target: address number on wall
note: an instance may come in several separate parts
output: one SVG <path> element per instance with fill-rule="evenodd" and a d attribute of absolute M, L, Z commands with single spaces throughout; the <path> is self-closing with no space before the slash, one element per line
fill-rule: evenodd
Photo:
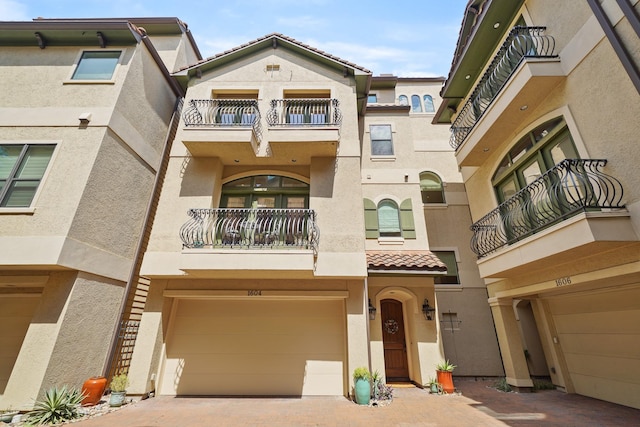
<path fill-rule="evenodd" d="M 572 283 L 571 278 L 572 277 L 569 276 L 565 277 L 559 278 L 555 280 L 556 286 L 564 286 L 569 285 Z"/>
<path fill-rule="evenodd" d="M 262 295 L 262 291 L 260 290 L 248 290 L 247 292 L 248 296 L 260 296 Z"/>

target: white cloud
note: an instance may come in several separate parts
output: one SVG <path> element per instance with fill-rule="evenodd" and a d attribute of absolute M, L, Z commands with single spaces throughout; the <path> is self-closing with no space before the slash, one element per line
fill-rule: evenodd
<path fill-rule="evenodd" d="M 17 1 L 11 0 L 0 0 L 0 19 L 7 21 L 24 21 L 31 20 L 27 12 L 28 8 L 23 4 Z"/>
<path fill-rule="evenodd" d="M 322 19 L 315 18 L 311 16 L 292 16 L 290 17 L 280 17 L 276 20 L 276 24 L 280 26 L 292 28 L 299 28 L 304 29 L 313 28 L 317 30 L 321 27 L 326 27 L 326 21 Z"/>

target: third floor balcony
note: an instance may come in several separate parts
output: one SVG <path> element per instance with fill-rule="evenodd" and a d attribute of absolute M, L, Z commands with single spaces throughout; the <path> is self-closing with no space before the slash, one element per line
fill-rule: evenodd
<path fill-rule="evenodd" d="M 472 166 L 480 164 L 484 158 L 483 154 L 492 149 L 502 140 L 512 133 L 528 112 L 534 110 L 551 91 L 564 77 L 558 56 L 555 51 L 555 39 L 545 34 L 545 27 L 531 27 L 517 26 L 512 29 L 464 104 L 460 109 L 451 127 L 450 145 L 457 150 L 458 164 Z"/>

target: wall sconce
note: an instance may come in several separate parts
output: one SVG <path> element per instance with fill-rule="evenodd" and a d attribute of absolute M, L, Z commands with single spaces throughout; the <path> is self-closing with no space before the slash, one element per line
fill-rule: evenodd
<path fill-rule="evenodd" d="M 370 299 L 368 301 L 369 320 L 375 320 L 376 310 L 375 306 L 373 306 Z"/>
<path fill-rule="evenodd" d="M 422 306 L 422 310 L 425 317 L 425 319 L 430 321 L 433 320 L 433 313 L 437 310 L 434 308 L 429 306 L 428 299 L 425 299 L 423 304 Z"/>

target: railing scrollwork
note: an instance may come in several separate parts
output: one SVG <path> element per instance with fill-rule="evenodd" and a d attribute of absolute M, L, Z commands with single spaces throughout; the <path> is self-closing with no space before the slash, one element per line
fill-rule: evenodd
<path fill-rule="evenodd" d="M 485 256 L 504 246 L 514 243 L 528 237 L 537 232 L 581 212 L 605 209 L 620 209 L 625 207 L 622 202 L 623 190 L 621 183 L 615 178 L 601 171 L 608 161 L 601 159 L 566 159 L 546 172 L 471 226 L 472 233 L 471 248 L 479 257 Z"/>
<path fill-rule="evenodd" d="M 339 126 L 342 121 L 342 114 L 339 107 L 339 101 L 336 99 L 273 99 L 270 105 L 270 109 L 267 114 L 267 123 L 271 126 Z"/>
<path fill-rule="evenodd" d="M 217 209 L 191 209 L 187 212 L 190 218 L 181 228 L 179 234 L 185 248 L 270 248 L 311 249 L 317 254 L 319 239 L 319 230 L 317 226 L 315 211 L 308 209 L 244 209 L 221 208 Z"/>

